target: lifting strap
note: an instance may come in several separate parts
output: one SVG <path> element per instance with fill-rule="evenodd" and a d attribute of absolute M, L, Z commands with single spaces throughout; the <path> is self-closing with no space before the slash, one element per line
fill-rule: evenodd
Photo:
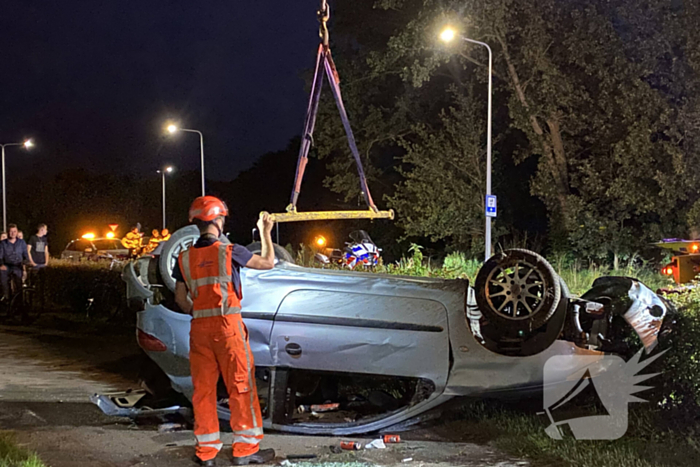
<path fill-rule="evenodd" d="M 305 121 L 290 204 L 286 209 L 287 213 L 277 214 L 272 214 L 272 219 L 276 222 L 283 222 L 317 220 L 373 218 L 394 218 L 394 210 L 384 211 L 379 211 L 372 198 L 367 182 L 361 159 L 342 98 L 339 83 L 339 76 L 331 55 L 327 22 L 330 16 L 330 9 L 326 0 L 321 0 L 321 7 L 317 13 L 320 24 L 319 33 L 321 40 L 317 53 L 315 69 Z M 346 134 L 349 146 L 356 163 L 363 197 L 368 207 L 368 211 L 336 211 L 297 213 L 296 206 L 301 189 L 301 185 L 308 159 L 309 151 L 313 142 L 313 133 L 316 121 L 324 75 L 328 79 Z"/>

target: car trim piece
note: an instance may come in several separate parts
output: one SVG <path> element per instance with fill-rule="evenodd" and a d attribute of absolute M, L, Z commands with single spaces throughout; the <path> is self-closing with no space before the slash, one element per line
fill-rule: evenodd
<path fill-rule="evenodd" d="M 243 319 L 254 319 L 272 321 L 274 320 L 274 313 L 262 312 L 242 311 L 241 314 Z"/>
<path fill-rule="evenodd" d="M 379 320 L 338 317 L 318 316 L 297 314 L 293 315 L 279 314 L 273 319 L 277 322 L 303 323 L 324 325 L 384 329 L 426 332 L 441 332 L 445 329 L 440 326 L 409 323 L 394 322 Z M 247 317 L 244 311 L 244 317 Z"/>

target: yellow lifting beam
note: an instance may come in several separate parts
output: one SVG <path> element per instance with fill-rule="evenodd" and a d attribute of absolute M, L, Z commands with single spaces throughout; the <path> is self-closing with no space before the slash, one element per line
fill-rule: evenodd
<path fill-rule="evenodd" d="M 394 210 L 382 211 L 369 210 L 347 211 L 327 211 L 305 212 L 296 212 L 296 210 L 283 213 L 274 213 L 270 214 L 272 221 L 278 223 L 306 221 L 331 220 L 364 219 L 394 219 Z"/>

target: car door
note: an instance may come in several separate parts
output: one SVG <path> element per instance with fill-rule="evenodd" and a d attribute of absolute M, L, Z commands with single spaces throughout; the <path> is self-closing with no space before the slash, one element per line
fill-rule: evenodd
<path fill-rule="evenodd" d="M 399 289 L 392 294 L 364 293 L 350 289 L 344 290 L 303 289 L 293 291 L 284 297 L 275 316 L 270 342 L 271 357 L 276 366 L 327 371 L 404 376 L 427 378 L 441 386 L 446 381 L 449 363 L 449 345 L 446 307 L 439 301 L 416 297 L 414 293 L 403 295 Z"/>

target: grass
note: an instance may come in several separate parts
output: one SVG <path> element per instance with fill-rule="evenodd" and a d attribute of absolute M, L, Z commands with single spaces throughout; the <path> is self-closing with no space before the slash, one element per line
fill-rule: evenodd
<path fill-rule="evenodd" d="M 44 463 L 33 453 L 17 445 L 13 434 L 9 432 L 0 432 L 0 467 L 46 467 Z"/>
<path fill-rule="evenodd" d="M 632 407 L 630 411 L 629 432 L 620 439 L 611 441 L 576 440 L 572 437 L 556 440 L 550 438 L 544 433 L 548 422 L 546 418 L 509 408 L 478 402 L 460 410 L 457 416 L 462 417 L 462 421 L 447 425 L 447 429 L 459 432 L 462 438 L 489 442 L 511 455 L 528 458 L 534 466 L 617 467 L 691 466 L 700 465 L 700 451 L 692 433 L 678 433 L 658 428 L 662 424 L 656 415 L 646 407 Z"/>
<path fill-rule="evenodd" d="M 626 435 L 619 439 L 610 441 L 578 440 L 571 437 L 556 441 L 545 434 L 545 429 L 549 423 L 545 416 L 537 416 L 527 409 L 502 406 L 494 402 L 487 403 L 479 401 L 454 411 L 451 417 L 455 420 L 444 427 L 446 438 L 456 441 L 487 442 L 511 455 L 528 459 L 534 467 L 553 466 L 596 467 L 644 467 L 663 466 L 668 467 L 700 465 L 700 447 L 695 440 L 697 432 L 692 429 L 685 431 L 672 431 L 662 419 L 663 415 L 656 413 L 647 405 L 631 405 L 630 410 L 629 429 Z"/>
<path fill-rule="evenodd" d="M 555 270 L 565 282 L 573 294 L 580 295 L 590 288 L 592 284 L 597 278 L 605 276 L 624 276 L 636 278 L 653 290 L 669 286 L 672 282 L 670 278 L 662 275 L 647 265 L 637 266 L 634 261 L 630 261 L 626 267 L 620 267 L 615 269 L 605 265 L 590 265 L 586 267 L 577 262 L 570 263 L 562 258 L 558 258 L 551 262 Z"/>

